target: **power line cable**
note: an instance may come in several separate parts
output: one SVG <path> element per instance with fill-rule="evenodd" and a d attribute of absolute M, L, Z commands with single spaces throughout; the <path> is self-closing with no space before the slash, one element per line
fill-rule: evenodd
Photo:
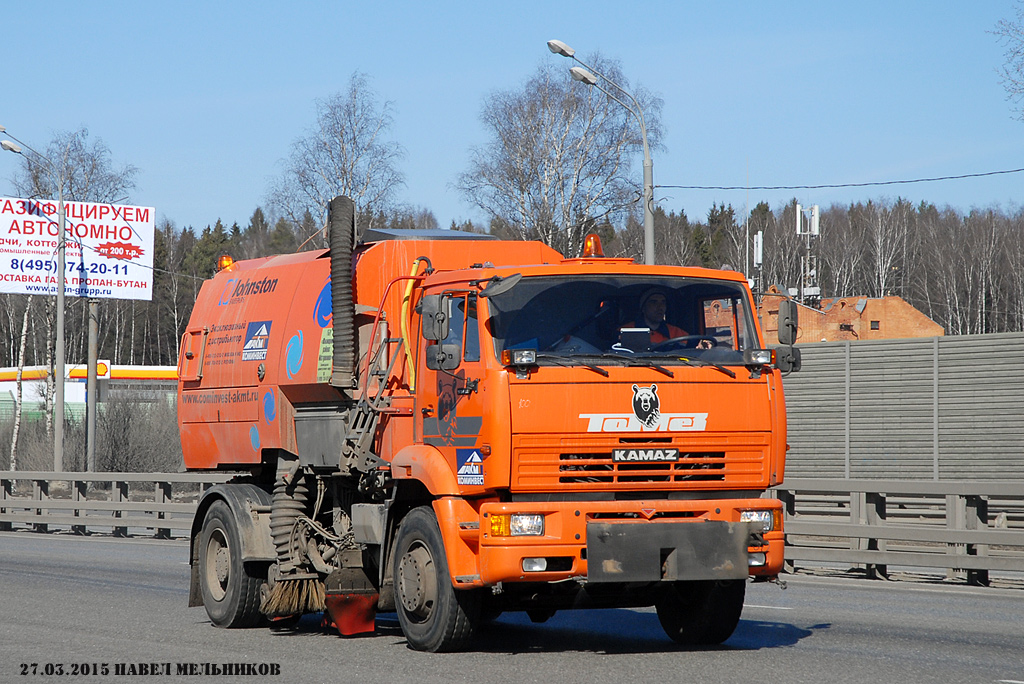
<path fill-rule="evenodd" d="M 728 191 L 741 190 L 794 190 L 827 189 L 882 186 L 943 181 L 991 176 L 1024 172 L 1024 168 L 1006 170 L 927 178 L 870 182 L 834 184 L 778 186 L 703 186 L 671 185 L 657 185 L 658 188 L 663 188 L 697 190 L 724 190 Z"/>

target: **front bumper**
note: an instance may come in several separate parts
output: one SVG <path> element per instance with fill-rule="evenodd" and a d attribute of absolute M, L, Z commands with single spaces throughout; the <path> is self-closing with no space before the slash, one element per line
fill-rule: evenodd
<path fill-rule="evenodd" d="M 719 499 L 694 501 L 672 500 L 483 503 L 479 509 L 478 548 L 479 578 L 472 585 L 494 585 L 500 582 L 551 582 L 574 578 L 595 582 L 633 582 L 710 579 L 737 579 L 749 576 L 775 577 L 782 570 L 784 541 L 781 525 L 781 502 L 769 499 Z M 543 536 L 517 537 L 495 537 L 490 534 L 489 516 L 507 513 L 535 513 L 544 515 L 545 527 Z M 740 522 L 741 510 L 772 510 L 780 524 L 772 531 L 753 534 L 753 524 Z M 524 559 L 545 559 L 546 571 L 524 571 Z"/>

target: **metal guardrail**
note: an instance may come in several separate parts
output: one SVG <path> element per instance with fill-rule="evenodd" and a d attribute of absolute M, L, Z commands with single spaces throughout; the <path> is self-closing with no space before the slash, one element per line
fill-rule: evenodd
<path fill-rule="evenodd" d="M 130 529 L 152 530 L 156 537 L 186 536 L 189 532 L 199 496 L 211 485 L 227 481 L 234 474 L 228 473 L 106 473 L 9 471 L 0 475 L 0 531 L 8 531 L 25 526 L 39 532 L 49 532 L 51 526 L 68 528 L 77 533 L 106 531 L 118 536 L 127 536 Z"/>
<path fill-rule="evenodd" d="M 772 491 L 783 502 L 786 515 L 786 563 L 789 570 L 825 563 L 837 563 L 863 567 L 868 577 L 887 577 L 891 566 L 945 570 L 947 578 L 964 577 L 971 584 L 988 585 L 990 571 L 1024 573 L 1024 484 L 1003 482 L 790 478 Z"/>
<path fill-rule="evenodd" d="M 863 567 L 868 577 L 886 577 L 891 566 L 945 570 L 949 577 L 965 577 L 970 583 L 989 584 L 989 571 L 1024 573 L 1024 484 L 991 482 L 790 478 L 772 492 L 783 501 L 786 515 L 786 563 L 789 570 L 839 563 Z M 81 533 L 105 531 L 123 537 L 133 530 L 152 530 L 155 537 L 188 536 L 198 499 L 208 487 L 231 479 L 232 473 L 66 473 L 17 471 L 0 474 L 0 531 L 26 528 L 45 533 L 55 527 Z"/>

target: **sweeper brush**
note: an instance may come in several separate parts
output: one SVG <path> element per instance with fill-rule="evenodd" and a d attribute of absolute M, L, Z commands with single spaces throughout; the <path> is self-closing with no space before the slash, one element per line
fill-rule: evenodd
<path fill-rule="evenodd" d="M 260 606 L 260 612 L 270 618 L 290 616 L 324 611 L 326 607 L 324 585 L 317 577 L 308 577 L 281 579 L 275 584 Z"/>

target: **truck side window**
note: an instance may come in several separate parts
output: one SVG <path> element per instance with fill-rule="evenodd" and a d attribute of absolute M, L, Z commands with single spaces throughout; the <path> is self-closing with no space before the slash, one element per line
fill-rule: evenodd
<path fill-rule="evenodd" d="M 442 342 L 446 345 L 455 345 L 458 351 L 456 358 L 461 357 L 465 323 L 465 314 L 466 302 L 465 297 L 453 297 L 452 301 L 449 333 L 447 338 Z"/>
<path fill-rule="evenodd" d="M 746 339 L 746 332 L 745 328 L 746 316 L 744 302 L 738 298 L 724 299 L 704 300 L 703 306 L 704 312 L 704 334 L 715 338 L 717 345 L 742 351 L 742 341 Z"/>
<path fill-rule="evenodd" d="M 471 294 L 465 301 L 466 311 L 465 319 L 466 319 L 465 343 L 464 360 L 468 362 L 480 361 L 480 346 L 479 331 L 477 315 L 477 298 L 475 294 Z"/>

